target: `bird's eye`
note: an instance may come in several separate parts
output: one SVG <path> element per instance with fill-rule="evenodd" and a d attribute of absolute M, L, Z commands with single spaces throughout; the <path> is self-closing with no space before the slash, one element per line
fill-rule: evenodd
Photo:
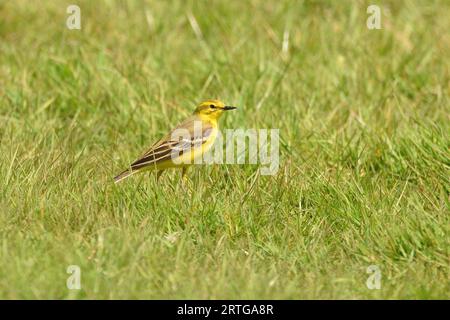
<path fill-rule="evenodd" d="M 211 108 L 215 109 L 217 107 L 215 105 L 211 104 L 210 107 Z"/>

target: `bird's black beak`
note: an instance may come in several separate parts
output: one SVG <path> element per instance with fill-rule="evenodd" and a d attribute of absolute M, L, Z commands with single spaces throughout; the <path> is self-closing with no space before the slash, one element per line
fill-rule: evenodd
<path fill-rule="evenodd" d="M 224 106 L 223 110 L 232 110 L 237 108 L 233 106 Z"/>

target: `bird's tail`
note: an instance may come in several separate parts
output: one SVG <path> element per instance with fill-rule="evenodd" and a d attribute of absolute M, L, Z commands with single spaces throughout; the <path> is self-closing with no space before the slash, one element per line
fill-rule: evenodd
<path fill-rule="evenodd" d="M 128 170 L 125 170 L 115 177 L 114 178 L 114 182 L 117 183 L 137 172 L 130 169 L 126 169 Z"/>

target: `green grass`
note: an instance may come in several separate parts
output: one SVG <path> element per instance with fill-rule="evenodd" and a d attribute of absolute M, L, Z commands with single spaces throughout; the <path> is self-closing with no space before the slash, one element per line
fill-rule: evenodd
<path fill-rule="evenodd" d="M 382 30 L 368 30 L 366 8 L 373 1 L 76 1 L 81 8 L 82 31 L 66 29 L 66 7 L 74 1 L 1 1 L 0 10 L 0 297 L 34 299 L 184 298 L 333 299 L 449 299 L 450 232 L 449 187 L 450 159 L 449 90 L 450 70 L 450 6 L 448 1 L 375 1 L 382 7 Z M 275 176 L 261 176 L 256 165 L 217 165 L 190 169 L 188 185 L 182 186 L 179 170 L 165 173 L 157 184 L 154 173 L 139 174 L 116 186 L 111 179 L 172 126 L 191 113 L 198 101 L 216 97 L 241 108 L 223 118 L 222 128 L 280 128 L 280 169 Z M 69 264 L 81 266 L 81 291 L 65 288 Z M 369 290 L 366 285 L 368 265 L 378 265 L 382 273 L 381 290 Z M 288 35 L 288 50 L 282 52 L 283 34 Z"/>

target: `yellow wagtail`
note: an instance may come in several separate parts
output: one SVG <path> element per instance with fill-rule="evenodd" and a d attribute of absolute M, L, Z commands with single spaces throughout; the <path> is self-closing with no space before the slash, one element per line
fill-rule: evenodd
<path fill-rule="evenodd" d="M 193 163 L 211 148 L 217 136 L 218 128 L 218 120 L 225 110 L 237 109 L 231 106 L 225 106 L 224 103 L 218 100 L 208 100 L 203 102 L 197 107 L 192 116 L 185 120 L 169 133 L 149 148 L 144 154 L 131 164 L 129 168 L 118 175 L 113 179 L 116 183 L 124 179 L 137 172 L 150 169 L 157 169 L 159 177 L 163 170 L 169 168 L 182 167 L 184 176 L 188 165 Z M 181 135 L 178 134 L 184 132 L 187 134 Z"/>

